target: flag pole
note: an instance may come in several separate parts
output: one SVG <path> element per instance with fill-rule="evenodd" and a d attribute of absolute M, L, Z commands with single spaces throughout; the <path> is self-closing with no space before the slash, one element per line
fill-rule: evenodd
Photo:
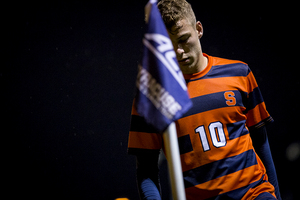
<path fill-rule="evenodd" d="M 186 198 L 185 193 L 185 189 L 183 179 L 181 163 L 179 149 L 177 135 L 176 127 L 175 122 L 172 122 L 163 134 L 163 138 L 165 150 L 165 155 L 167 159 L 169 171 L 171 185 L 172 191 L 172 195 L 174 200 L 185 200 Z"/>
<path fill-rule="evenodd" d="M 164 146 L 164 151 L 168 164 L 170 180 L 172 191 L 172 195 L 174 200 L 186 200 L 185 191 L 180 156 L 178 143 L 176 127 L 175 122 L 172 122 L 168 127 L 162 134 L 163 138 Z M 145 7 L 145 21 L 148 25 L 151 10 L 152 6 L 156 4 L 157 0 L 150 0 Z M 180 97 L 185 97 L 181 99 L 181 100 L 186 102 L 183 104 L 186 109 L 190 108 L 191 104 L 190 100 L 187 94 L 186 89 L 182 90 L 181 86 L 178 91 L 176 88 L 176 92 L 180 91 L 184 94 Z M 167 33 L 163 34 L 162 32 L 165 28 L 161 28 L 158 33 L 159 33 L 160 37 L 167 37 Z M 175 79 L 171 76 L 169 80 L 170 81 Z M 162 40 L 157 38 L 156 38 L 156 42 Z M 169 88 L 168 92 L 172 91 Z M 168 38 L 169 42 L 171 43 L 170 39 Z M 177 83 L 179 81 L 176 79 Z M 171 48 L 173 50 L 172 45 Z M 157 31 L 159 30 L 154 30 Z M 168 44 L 163 44 L 166 45 Z M 175 52 L 174 55 L 175 57 Z"/>

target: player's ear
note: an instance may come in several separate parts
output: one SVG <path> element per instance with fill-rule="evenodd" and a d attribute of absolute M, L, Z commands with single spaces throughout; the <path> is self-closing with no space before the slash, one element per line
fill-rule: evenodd
<path fill-rule="evenodd" d="M 198 36 L 199 40 L 203 35 L 203 27 L 200 21 L 197 21 L 196 24 L 196 29 Z"/>

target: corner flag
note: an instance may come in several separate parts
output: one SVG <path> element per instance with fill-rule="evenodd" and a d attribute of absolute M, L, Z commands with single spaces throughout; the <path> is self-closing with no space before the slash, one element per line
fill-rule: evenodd
<path fill-rule="evenodd" d="M 160 132 L 162 132 L 174 121 L 178 119 L 191 108 L 192 103 L 188 96 L 186 84 L 181 71 L 178 65 L 172 43 L 169 37 L 160 13 L 156 5 L 156 0 L 150 0 L 151 8 L 148 21 L 146 33 L 144 34 L 143 43 L 144 46 L 142 62 L 139 68 L 136 84 L 138 90 L 136 98 L 136 108 L 138 113 L 145 118 L 146 122 L 150 124 Z"/>

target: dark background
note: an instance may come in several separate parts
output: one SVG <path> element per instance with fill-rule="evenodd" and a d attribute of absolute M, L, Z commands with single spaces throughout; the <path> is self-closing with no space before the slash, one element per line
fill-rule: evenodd
<path fill-rule="evenodd" d="M 135 180 L 135 157 L 127 155 L 127 141 L 130 119 L 131 105 L 134 93 L 137 64 L 141 56 L 142 39 L 144 28 L 144 7 L 147 1 L 131 1 L 124 2 L 84 1 L 61 2 L 45 1 L 30 3 L 10 3 L 2 8 L 2 61 L 0 77 L 2 87 L 1 94 L 3 119 L 1 123 L 3 164 L 4 190 L 11 197 L 28 197 L 32 199 L 72 198 L 79 199 L 114 199 L 120 197 L 137 199 L 138 195 Z M 287 4 L 260 4 L 255 2 L 235 4 L 203 3 L 190 0 L 196 15 L 204 26 L 204 35 L 201 41 L 203 51 L 209 55 L 241 60 L 249 64 L 256 78 L 264 97 L 268 110 L 276 122 L 268 127 L 269 138 L 283 199 L 300 199 L 297 191 L 299 184 L 299 155 L 293 159 L 286 156 L 292 144 L 296 145 L 292 152 L 296 153 L 300 143 L 298 126 L 299 120 L 299 85 L 297 56 L 299 52 L 297 32 L 298 26 L 293 9 L 297 5 Z M 166 189 L 163 197 L 169 196 Z"/>

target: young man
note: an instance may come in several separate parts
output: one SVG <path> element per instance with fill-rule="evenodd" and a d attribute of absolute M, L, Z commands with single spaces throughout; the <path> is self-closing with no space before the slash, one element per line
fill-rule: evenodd
<path fill-rule="evenodd" d="M 218 58 L 202 53 L 200 39 L 203 35 L 203 28 L 201 23 L 195 19 L 194 13 L 189 3 L 184 0 L 163 0 L 157 3 L 172 42 L 180 67 L 185 77 L 190 97 L 194 106 L 180 119 L 176 123 L 186 194 L 187 199 L 240 199 L 244 200 L 253 199 L 281 199 L 279 191 L 275 169 L 272 159 L 267 137 L 265 125 L 273 120 L 267 111 L 266 107 L 255 79 L 247 64 L 240 61 Z M 137 178 L 140 195 L 142 199 L 160 199 L 160 190 L 158 172 L 158 160 L 159 152 L 163 147 L 162 136 L 158 133 L 139 116 L 133 106 L 128 148 L 129 153 L 137 156 Z"/>

